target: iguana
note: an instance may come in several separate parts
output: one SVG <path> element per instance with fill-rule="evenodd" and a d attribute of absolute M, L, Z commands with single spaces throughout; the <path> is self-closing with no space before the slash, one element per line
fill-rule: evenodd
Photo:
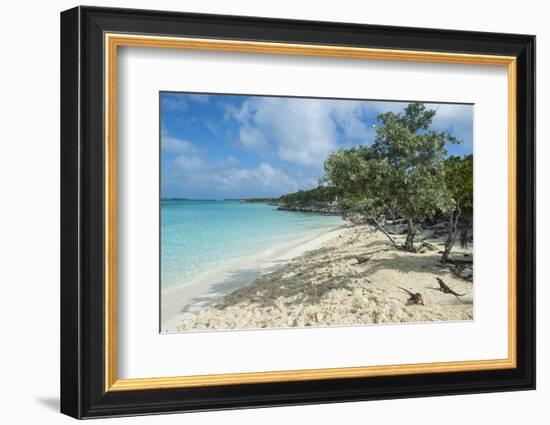
<path fill-rule="evenodd" d="M 458 299 L 458 297 L 466 295 L 466 293 L 461 294 L 457 293 L 453 290 L 441 279 L 437 277 L 436 278 L 440 286 L 439 290 L 446 294 L 452 294 L 456 296 Z"/>
<path fill-rule="evenodd" d="M 410 297 L 407 302 L 411 302 L 418 305 L 424 305 L 424 301 L 421 294 L 419 293 L 414 293 L 404 288 L 400 287 L 398 287 L 402 290 L 407 293 Z"/>

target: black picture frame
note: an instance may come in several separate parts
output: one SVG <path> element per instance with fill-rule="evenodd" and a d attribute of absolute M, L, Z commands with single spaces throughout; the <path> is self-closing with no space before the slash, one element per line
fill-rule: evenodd
<path fill-rule="evenodd" d="M 535 389 L 535 37 L 531 35 L 474 32 L 246 17 L 90 7 L 77 7 L 61 13 L 61 412 L 76 418 L 82 418 L 306 404 Z M 288 43 L 513 56 L 517 58 L 517 366 L 513 369 L 287 382 L 110 392 L 105 392 L 104 291 L 104 145 L 104 36 L 106 32 L 129 33 Z"/>

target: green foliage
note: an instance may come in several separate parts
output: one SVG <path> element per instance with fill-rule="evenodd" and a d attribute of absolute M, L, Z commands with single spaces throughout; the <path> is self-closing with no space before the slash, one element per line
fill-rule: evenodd
<path fill-rule="evenodd" d="M 386 192 L 383 171 L 384 165 L 375 160 L 372 156 L 372 150 L 366 146 L 359 146 L 349 149 L 341 149 L 331 154 L 324 163 L 326 182 L 340 194 L 340 203 L 342 207 L 351 211 L 371 215 L 377 215 L 390 200 L 385 197 Z"/>
<path fill-rule="evenodd" d="M 277 198 L 245 198 L 247 199 L 242 199 L 243 202 L 250 203 L 271 203 L 275 202 Z"/>
<path fill-rule="evenodd" d="M 334 187 L 329 187 L 320 185 L 319 187 L 309 190 L 301 190 L 297 192 L 283 195 L 278 198 L 252 198 L 242 199 L 243 202 L 250 203 L 265 203 L 292 206 L 313 206 L 317 205 L 322 206 L 334 202 L 337 196 L 337 189 Z"/>
<path fill-rule="evenodd" d="M 320 186 L 310 190 L 300 191 L 293 193 L 284 195 L 275 200 L 279 204 L 298 206 L 309 206 L 319 204 L 326 204 L 334 201 L 337 195 L 337 189 L 333 187 Z"/>
<path fill-rule="evenodd" d="M 454 183 L 457 188 L 451 188 L 448 182 L 451 172 L 446 149 L 446 143 L 461 143 L 456 138 L 447 132 L 433 131 L 430 126 L 437 111 L 427 109 L 423 103 L 410 103 L 402 113 L 387 112 L 378 116 L 377 135 L 372 146 L 361 146 L 348 149 L 340 149 L 329 156 L 325 162 L 325 181 L 340 193 L 342 205 L 359 212 L 375 217 L 386 209 L 392 210 L 408 220 L 410 227 L 415 220 L 424 220 L 432 218 L 439 212 L 448 213 L 454 210 L 460 194 L 461 200 L 466 198 L 457 191 L 460 184 L 460 176 Z M 411 241 L 407 241 L 412 249 L 412 238 L 414 231 L 410 228 Z"/>
<path fill-rule="evenodd" d="M 446 185 L 451 194 L 456 206 L 460 208 L 462 213 L 462 217 L 469 219 L 472 218 L 473 212 L 473 155 L 469 155 L 462 158 L 455 156 L 449 157 L 445 162 L 444 168 L 445 170 L 445 179 Z"/>
<path fill-rule="evenodd" d="M 429 129 L 436 111 L 428 110 L 422 103 L 411 103 L 403 113 L 390 113 L 381 114 L 377 119 L 382 123 L 377 129 L 377 135 L 372 149 L 379 162 L 384 163 L 383 177 L 386 181 L 387 195 L 392 197 L 392 202 L 402 216 L 408 219 L 417 220 L 423 220 L 433 217 L 438 211 L 447 212 L 453 208 L 452 198 L 445 183 L 444 161 L 447 155 L 446 146 L 447 142 L 458 143 L 457 139 L 448 133 L 435 131 Z"/>

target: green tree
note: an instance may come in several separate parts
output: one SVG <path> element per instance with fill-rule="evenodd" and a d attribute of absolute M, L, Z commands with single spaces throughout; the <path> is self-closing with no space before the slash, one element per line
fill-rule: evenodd
<path fill-rule="evenodd" d="M 424 104 L 415 102 L 408 105 L 402 113 L 387 112 L 378 116 L 379 125 L 374 143 L 372 147 L 373 159 L 378 162 L 383 183 L 383 199 L 391 198 L 391 207 L 395 207 L 407 221 L 408 229 L 404 249 L 414 252 L 414 240 L 416 232 L 415 222 L 433 218 L 439 211 L 447 213 L 453 209 L 452 197 L 446 185 L 444 167 L 445 159 L 447 155 L 446 143 L 460 143 L 454 136 L 444 131 L 435 131 L 430 128 L 436 111 L 427 109 Z"/>
<path fill-rule="evenodd" d="M 441 258 L 441 263 L 445 263 L 449 260 L 449 256 L 460 232 L 462 233 L 463 246 L 467 244 L 467 238 L 468 224 L 472 218 L 473 212 L 473 155 L 469 155 L 462 158 L 455 156 L 449 157 L 445 162 L 444 168 L 446 185 L 452 197 L 454 208 L 449 212 L 448 234 L 445 245 L 445 248 Z"/>
<path fill-rule="evenodd" d="M 441 212 L 447 214 L 455 209 L 455 203 L 446 183 L 445 162 L 447 156 L 446 143 L 461 143 L 448 132 L 431 130 L 431 124 L 437 111 L 427 109 L 423 103 L 410 103 L 402 113 L 389 112 L 379 115 L 375 141 L 371 147 L 363 146 L 340 150 L 332 154 L 325 162 L 325 179 L 328 184 L 334 186 L 341 195 L 342 203 L 352 209 L 366 214 L 388 237 L 395 246 L 395 242 L 379 223 L 379 216 L 386 210 L 394 211 L 407 220 L 408 232 L 403 248 L 410 251 L 415 251 L 414 242 L 416 231 L 415 222 L 428 220 Z"/>
<path fill-rule="evenodd" d="M 335 188 L 331 187 L 320 186 L 309 190 L 301 190 L 297 192 L 283 195 L 276 200 L 278 203 L 288 205 L 309 205 L 307 206 L 316 205 L 326 205 L 326 204 L 334 201 L 336 196 L 336 192 Z"/>
<path fill-rule="evenodd" d="M 341 149 L 331 154 L 324 163 L 325 174 L 323 180 L 330 187 L 334 187 L 339 197 L 339 202 L 342 207 L 349 211 L 363 215 L 376 225 L 378 229 L 384 233 L 393 245 L 397 246 L 396 242 L 380 223 L 380 218 L 385 208 L 393 202 L 388 189 L 385 184 L 386 182 L 384 174 L 385 168 L 376 158 L 371 148 L 364 146 L 358 146 L 350 149 Z"/>

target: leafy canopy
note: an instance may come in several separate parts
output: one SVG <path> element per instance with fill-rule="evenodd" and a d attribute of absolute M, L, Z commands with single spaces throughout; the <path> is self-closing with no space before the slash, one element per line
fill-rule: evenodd
<path fill-rule="evenodd" d="M 431 130 L 432 121 L 437 111 L 427 109 L 423 103 L 410 103 L 402 113 L 387 112 L 378 116 L 377 136 L 371 147 L 365 145 L 347 149 L 340 149 L 329 156 L 325 162 L 325 179 L 328 184 L 335 187 L 341 195 L 344 204 L 368 214 L 378 214 L 384 208 L 390 208 L 406 218 L 413 220 L 422 220 L 433 217 L 438 211 L 448 212 L 454 209 L 454 201 L 451 193 L 447 187 L 445 176 L 446 143 L 461 143 L 456 138 L 447 132 Z"/>
<path fill-rule="evenodd" d="M 455 156 L 449 157 L 445 162 L 444 168 L 445 170 L 445 180 L 447 187 L 451 194 L 457 208 L 461 208 L 462 216 L 466 218 L 472 218 L 473 212 L 473 155 L 469 155 L 462 158 Z"/>

